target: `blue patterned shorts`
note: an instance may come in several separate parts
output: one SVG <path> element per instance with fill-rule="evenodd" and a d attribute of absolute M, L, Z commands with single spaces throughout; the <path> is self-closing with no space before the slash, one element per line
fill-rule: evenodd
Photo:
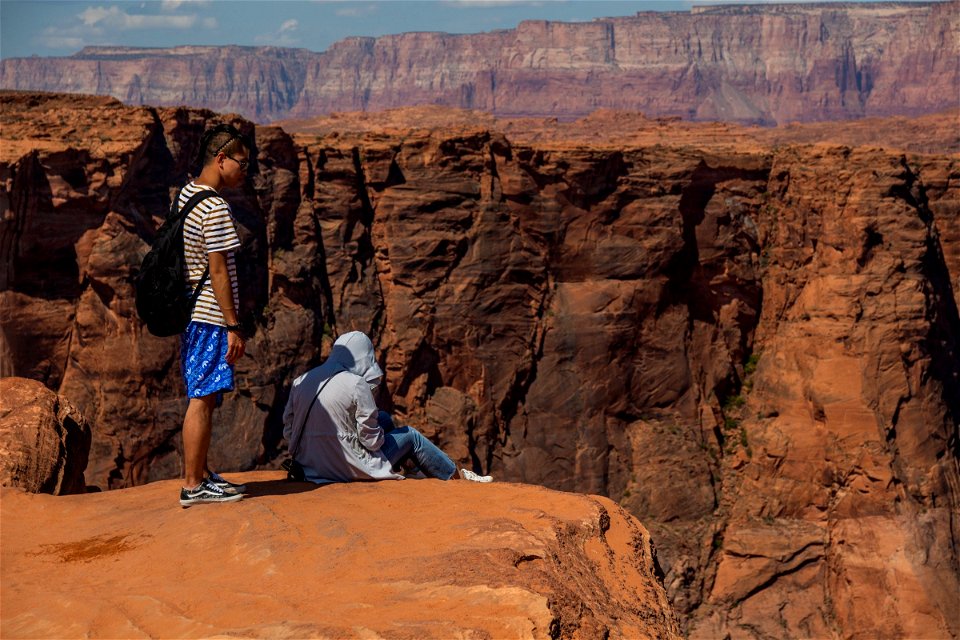
<path fill-rule="evenodd" d="M 228 347 L 226 328 L 206 323 L 191 321 L 181 336 L 181 368 L 189 398 L 200 398 L 216 393 L 218 404 L 223 391 L 232 391 L 234 387 L 234 368 L 225 361 Z"/>

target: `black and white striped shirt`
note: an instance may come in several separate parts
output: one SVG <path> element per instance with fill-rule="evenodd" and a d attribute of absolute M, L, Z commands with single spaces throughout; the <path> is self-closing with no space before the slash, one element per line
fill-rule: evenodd
<path fill-rule="evenodd" d="M 234 251 L 241 246 L 229 205 L 221 196 L 205 198 L 189 213 L 184 225 L 184 247 L 188 286 L 191 293 L 199 282 L 209 262 L 208 253 L 227 252 L 227 262 L 232 291 L 234 309 L 239 306 L 236 266 Z M 211 280 L 208 276 L 193 311 L 192 320 L 221 326 L 227 325 L 214 295 Z M 211 188 L 191 182 L 180 191 L 179 206 L 183 207 L 193 194 Z"/>

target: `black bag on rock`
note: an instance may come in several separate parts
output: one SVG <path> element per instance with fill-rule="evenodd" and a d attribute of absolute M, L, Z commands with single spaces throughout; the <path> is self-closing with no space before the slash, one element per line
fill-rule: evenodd
<path fill-rule="evenodd" d="M 281 463 L 282 468 L 287 471 L 287 480 L 294 481 L 306 481 L 304 469 L 301 464 L 292 458 L 288 458 Z"/>
<path fill-rule="evenodd" d="M 151 334 L 162 337 L 181 334 L 189 323 L 193 308 L 209 275 L 208 267 L 190 296 L 186 293 L 187 283 L 185 268 L 183 229 L 186 217 L 198 203 L 207 198 L 217 196 L 216 191 L 206 190 L 197 193 L 190 198 L 182 210 L 178 211 L 179 194 L 174 198 L 169 215 L 158 231 L 152 247 L 143 260 L 135 278 L 136 306 L 139 317 L 146 325 Z"/>

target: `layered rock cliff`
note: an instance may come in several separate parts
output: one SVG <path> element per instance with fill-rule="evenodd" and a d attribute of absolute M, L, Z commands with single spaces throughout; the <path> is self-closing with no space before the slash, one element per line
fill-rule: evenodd
<path fill-rule="evenodd" d="M 169 49 L 88 48 L 70 57 L 5 59 L 0 66 L 0 88 L 112 95 L 130 104 L 185 105 L 239 113 L 260 123 L 291 117 L 306 118 L 335 111 L 379 110 L 406 105 L 437 104 L 486 111 L 500 115 L 546 115 L 567 118 L 583 116 L 601 107 L 642 111 L 648 115 L 770 124 L 889 115 L 917 115 L 956 106 L 960 83 L 960 2 L 933 3 L 765 4 L 697 8 L 691 12 L 644 12 L 632 17 L 604 18 L 585 23 L 526 21 L 514 29 L 477 34 L 409 33 L 372 38 L 347 38 L 323 53 L 274 47 L 181 47 Z"/>
<path fill-rule="evenodd" d="M 325 119 L 293 136 L 276 127 L 255 127 L 258 168 L 245 188 L 229 194 L 245 242 L 243 299 L 258 315 L 258 331 L 238 369 L 238 387 L 217 414 L 211 463 L 224 470 L 274 464 L 282 447 L 279 419 L 291 378 L 322 359 L 333 335 L 357 328 L 373 335 L 387 376 L 380 401 L 403 420 L 419 426 L 456 459 L 507 479 L 608 496 L 647 523 L 658 546 L 670 597 L 693 637 L 742 636 L 949 637 L 960 632 L 954 600 L 958 585 L 960 367 L 957 292 L 960 287 L 960 203 L 955 129 L 956 113 L 908 124 L 917 153 L 876 145 L 891 123 L 874 123 L 870 145 L 830 144 L 825 127 L 766 130 L 645 119 L 635 114 L 600 114 L 579 123 L 499 122 L 487 116 L 432 109 Z M 4 95 L 0 171 L 4 183 L 2 372 L 40 379 L 79 405 L 94 429 L 87 482 L 104 488 L 134 485 L 179 474 L 178 433 L 183 410 L 175 340 L 152 338 L 135 319 L 130 280 L 176 184 L 183 179 L 208 112 L 125 107 L 104 99 Z"/>

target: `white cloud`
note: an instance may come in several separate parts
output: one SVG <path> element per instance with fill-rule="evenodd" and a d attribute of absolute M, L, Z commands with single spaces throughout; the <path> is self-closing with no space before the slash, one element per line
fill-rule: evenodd
<path fill-rule="evenodd" d="M 101 26 L 117 30 L 166 29 L 191 29 L 198 23 L 198 18 L 195 14 L 187 15 L 164 15 L 130 14 L 116 6 L 107 8 L 99 6 L 97 7 L 89 7 L 78 15 L 85 26 L 92 27 Z"/>
<path fill-rule="evenodd" d="M 56 50 L 77 50 L 85 46 L 109 44 L 118 32 L 157 29 L 187 30 L 202 27 L 208 29 L 215 29 L 219 26 L 215 17 L 200 17 L 195 14 L 171 15 L 133 14 L 117 6 L 91 6 L 76 15 L 77 19 L 67 26 L 49 26 L 33 39 L 37 43 Z M 198 5 L 198 1 L 192 1 L 184 4 Z M 172 5 L 182 0 L 168 0 Z"/>
<path fill-rule="evenodd" d="M 97 26 L 80 23 L 75 23 L 67 27 L 57 27 L 53 26 L 45 28 L 40 34 L 33 38 L 34 42 L 55 50 L 70 50 L 75 51 L 88 45 L 105 43 L 105 30 Z"/>
<path fill-rule="evenodd" d="M 90 42 L 81 37 L 64 35 L 59 33 L 49 33 L 45 32 L 34 38 L 33 41 L 53 50 L 64 50 L 75 51 L 81 49 Z"/>
<path fill-rule="evenodd" d="M 212 0 L 161 0 L 160 5 L 161 10 L 167 12 L 175 12 L 184 6 L 197 7 L 208 7 L 212 5 Z"/>
<path fill-rule="evenodd" d="M 443 4 L 460 8 L 476 8 L 499 7 L 515 5 L 540 6 L 544 5 L 544 1 L 534 0 L 444 0 Z M 551 1 L 558 2 L 563 0 L 553 0 Z"/>
<path fill-rule="evenodd" d="M 374 14 L 377 10 L 377 6 L 374 4 L 361 4 L 357 3 L 352 5 L 339 8 L 335 11 L 335 15 L 342 17 L 355 18 L 368 16 Z"/>
<path fill-rule="evenodd" d="M 259 44 L 278 46 L 296 46 L 299 42 L 298 32 L 299 28 L 299 22 L 295 19 L 288 19 L 281 23 L 280 27 L 275 31 L 270 33 L 258 35 L 254 38 L 255 42 Z"/>

